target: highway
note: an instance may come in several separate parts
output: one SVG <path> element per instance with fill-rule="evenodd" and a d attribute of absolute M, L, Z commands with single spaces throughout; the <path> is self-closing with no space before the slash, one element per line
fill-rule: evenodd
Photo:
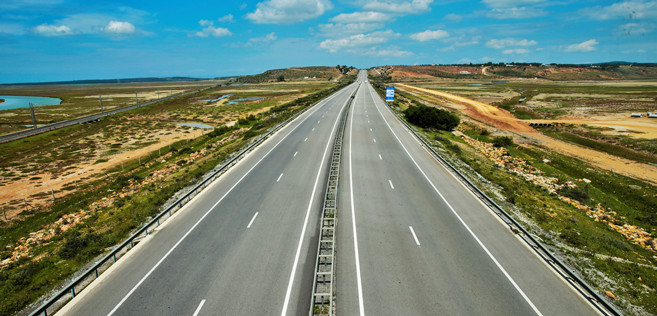
<path fill-rule="evenodd" d="M 327 174 L 329 155 L 339 116 L 352 93 L 357 92 L 348 117 L 344 140 L 338 202 L 336 255 L 337 315 L 590 315 L 596 312 L 486 207 L 432 157 L 393 115 L 366 80 L 366 72 L 361 70 L 358 81 L 322 101 L 270 137 L 138 245 L 58 313 L 66 315 L 307 315 L 310 303 L 321 208 Z"/>
<path fill-rule="evenodd" d="M 347 123 L 339 188 L 337 250 L 337 315 L 578 315 L 589 315 L 597 313 L 521 241 L 484 205 L 430 155 L 393 115 L 368 83 L 359 89 Z"/>
<path fill-rule="evenodd" d="M 59 312 L 64 315 L 193 315 L 198 309 L 199 315 L 226 315 L 307 314 L 310 304 L 320 214 L 327 174 L 327 165 L 339 114 L 358 85 L 352 84 L 316 105 L 268 139 L 200 194 L 153 234 L 148 237 Z"/>

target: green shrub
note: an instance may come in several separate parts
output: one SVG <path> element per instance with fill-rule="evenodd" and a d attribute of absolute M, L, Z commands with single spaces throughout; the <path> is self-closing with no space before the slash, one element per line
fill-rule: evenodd
<path fill-rule="evenodd" d="M 576 188 L 566 186 L 557 191 L 561 195 L 578 201 L 582 203 L 586 203 L 590 201 L 590 198 L 588 194 Z"/>
<path fill-rule="evenodd" d="M 513 140 L 511 137 L 507 136 L 498 136 L 493 139 L 493 142 L 492 142 L 495 147 L 505 147 L 513 145 Z"/>
<path fill-rule="evenodd" d="M 448 111 L 419 104 L 418 105 L 409 107 L 403 112 L 407 120 L 411 123 L 420 127 L 427 128 L 434 128 L 439 130 L 452 131 L 461 122 L 458 116 Z"/>
<path fill-rule="evenodd" d="M 88 255 L 94 255 L 97 251 L 88 248 L 93 244 L 99 241 L 99 236 L 92 233 L 82 236 L 76 232 L 71 237 L 67 238 L 62 248 L 59 252 L 59 256 L 64 259 L 70 259 L 75 257 L 79 255 L 84 252 Z"/>

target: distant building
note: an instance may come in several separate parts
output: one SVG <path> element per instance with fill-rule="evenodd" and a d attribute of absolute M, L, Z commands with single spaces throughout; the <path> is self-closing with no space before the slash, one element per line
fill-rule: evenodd
<path fill-rule="evenodd" d="M 472 74 L 468 71 L 459 71 L 459 74 L 462 75 L 467 75 Z"/>
<path fill-rule="evenodd" d="M 631 113 L 631 117 L 641 117 L 643 116 L 642 113 Z"/>

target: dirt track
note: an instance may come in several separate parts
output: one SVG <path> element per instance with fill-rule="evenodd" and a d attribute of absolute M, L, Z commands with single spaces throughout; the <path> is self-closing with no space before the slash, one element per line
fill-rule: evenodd
<path fill-rule="evenodd" d="M 439 91 L 402 84 L 396 84 L 402 88 L 414 92 L 421 92 L 447 101 L 447 105 L 460 111 L 474 119 L 493 126 L 502 130 L 513 132 L 523 136 L 539 144 L 565 155 L 577 158 L 602 169 L 608 170 L 631 177 L 644 180 L 657 185 L 657 167 L 641 163 L 589 149 L 555 139 L 544 135 L 532 128 L 525 122 L 517 118 L 507 111 L 498 108 L 481 102 Z"/>

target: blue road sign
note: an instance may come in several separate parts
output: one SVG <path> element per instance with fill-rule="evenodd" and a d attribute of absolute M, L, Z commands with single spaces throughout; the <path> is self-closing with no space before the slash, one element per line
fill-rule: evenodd
<path fill-rule="evenodd" d="M 395 88 L 393 87 L 386 87 L 386 102 L 393 102 L 394 100 L 394 92 Z"/>

